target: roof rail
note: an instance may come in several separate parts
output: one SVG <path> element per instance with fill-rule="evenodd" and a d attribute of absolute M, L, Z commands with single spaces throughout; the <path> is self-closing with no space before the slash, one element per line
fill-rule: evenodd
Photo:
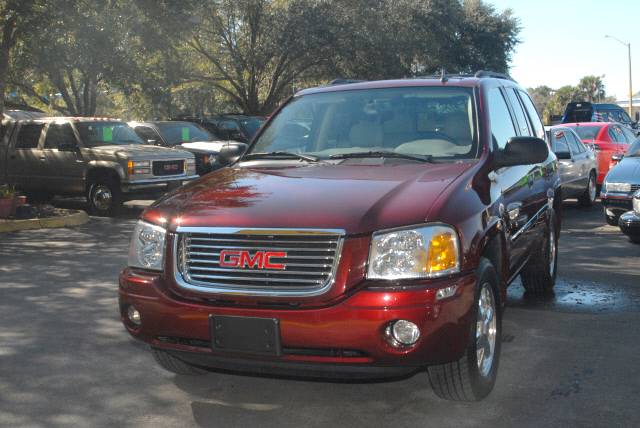
<path fill-rule="evenodd" d="M 365 82 L 367 80 L 350 79 L 338 78 L 329 82 L 329 85 L 339 85 L 357 83 Z"/>
<path fill-rule="evenodd" d="M 510 76 L 506 74 L 491 71 L 479 70 L 474 75 L 474 77 L 479 78 L 487 77 L 492 78 L 496 78 L 508 80 L 515 82 L 515 80 Z"/>

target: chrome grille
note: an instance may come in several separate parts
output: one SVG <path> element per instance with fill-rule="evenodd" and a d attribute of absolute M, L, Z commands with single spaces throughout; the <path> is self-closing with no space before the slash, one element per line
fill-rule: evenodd
<path fill-rule="evenodd" d="M 179 286 L 204 292 L 251 295 L 317 295 L 326 291 L 332 284 L 338 263 L 345 231 L 339 230 L 239 229 L 227 228 L 186 228 L 178 228 L 175 243 L 176 279 Z"/>
<path fill-rule="evenodd" d="M 634 193 L 639 190 L 640 190 L 640 184 L 631 184 L 631 192 Z"/>

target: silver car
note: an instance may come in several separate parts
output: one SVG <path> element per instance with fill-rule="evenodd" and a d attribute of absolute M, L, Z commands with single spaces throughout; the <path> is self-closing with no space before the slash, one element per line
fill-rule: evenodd
<path fill-rule="evenodd" d="M 551 147 L 558 159 L 562 193 L 562 199 L 577 198 L 581 206 L 592 206 L 597 196 L 596 178 L 598 173 L 596 155 L 592 150 L 583 144 L 579 136 L 570 128 L 559 125 L 549 128 L 548 135 Z"/>
<path fill-rule="evenodd" d="M 146 145 L 125 122 L 111 119 L 79 118 L 46 118 L 42 119 L 7 122 L 3 122 L 3 130 L 0 141 L 0 180 L 16 186 L 30 195 L 32 200 L 45 200 L 54 195 L 83 195 L 87 198 L 90 211 L 98 215 L 113 215 L 124 201 L 140 194 L 155 194 L 180 186 L 185 182 L 198 178 L 195 172 L 195 160 L 193 154 L 182 150 Z"/>

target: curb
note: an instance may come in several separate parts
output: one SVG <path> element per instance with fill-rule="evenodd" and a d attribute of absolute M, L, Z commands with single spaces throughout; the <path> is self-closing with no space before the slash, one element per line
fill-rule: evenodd
<path fill-rule="evenodd" d="M 80 211 L 70 210 L 70 214 L 63 216 L 39 219 L 14 220 L 0 221 L 0 233 L 46 228 L 62 228 L 70 226 L 76 226 L 85 224 L 89 221 L 89 217 L 85 211 Z"/>

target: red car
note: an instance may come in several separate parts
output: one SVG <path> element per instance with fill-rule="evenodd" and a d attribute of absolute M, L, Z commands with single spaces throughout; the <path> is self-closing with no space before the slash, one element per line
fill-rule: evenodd
<path fill-rule="evenodd" d="M 600 187 L 610 168 L 616 164 L 629 147 L 637 138 L 633 131 L 621 124 L 609 122 L 582 122 L 562 124 L 564 126 L 572 128 L 586 145 L 590 146 L 596 153 L 598 170 L 597 183 Z"/>
<path fill-rule="evenodd" d="M 377 378 L 404 375 L 426 369 L 435 394 L 451 400 L 478 400 L 489 394 L 496 380 L 502 335 L 501 320 L 508 284 L 519 275 L 529 293 L 550 293 L 555 283 L 561 198 L 557 161 L 544 139 L 544 128 L 527 92 L 506 76 L 481 71 L 474 76 L 447 75 L 430 78 L 338 84 L 304 90 L 293 97 L 261 128 L 244 155 L 235 147 L 219 152 L 228 165 L 162 198 L 144 212 L 132 235 L 128 266 L 120 275 L 119 297 L 121 318 L 129 334 L 149 344 L 158 363 L 171 372 L 196 375 L 207 369 L 308 376 Z"/>

